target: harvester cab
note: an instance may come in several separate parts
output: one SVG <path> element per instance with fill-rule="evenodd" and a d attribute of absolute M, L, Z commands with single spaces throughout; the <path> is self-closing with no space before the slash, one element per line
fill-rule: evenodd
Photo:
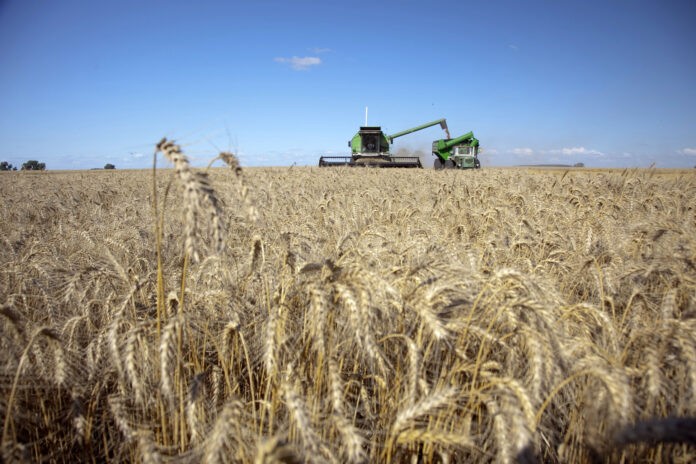
<path fill-rule="evenodd" d="M 389 152 L 389 142 L 379 126 L 362 126 L 359 131 L 348 143 L 353 155 L 374 156 L 374 155 L 385 154 Z"/>
<path fill-rule="evenodd" d="M 478 158 L 479 148 L 479 141 L 474 136 L 472 131 L 453 139 L 442 139 L 434 141 L 432 145 L 432 151 L 435 158 L 434 165 L 434 169 L 476 169 L 480 168 L 480 162 Z"/>
<path fill-rule="evenodd" d="M 370 166 L 374 167 L 423 168 L 420 158 L 411 156 L 395 156 L 390 153 L 390 146 L 394 141 L 394 139 L 438 124 L 445 130 L 449 138 L 449 134 L 445 119 L 440 119 L 419 126 L 389 135 L 385 134 L 379 126 L 362 126 L 348 143 L 351 150 L 351 156 L 321 156 L 319 162 L 319 166 Z"/>

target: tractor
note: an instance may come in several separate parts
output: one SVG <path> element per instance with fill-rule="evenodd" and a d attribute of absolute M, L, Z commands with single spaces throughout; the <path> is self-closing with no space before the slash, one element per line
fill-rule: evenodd
<path fill-rule="evenodd" d="M 478 158 L 479 148 L 479 140 L 475 138 L 473 132 L 469 132 L 461 136 L 451 139 L 440 139 L 433 142 L 432 147 L 432 152 L 435 157 L 433 169 L 480 169 L 480 162 Z"/>

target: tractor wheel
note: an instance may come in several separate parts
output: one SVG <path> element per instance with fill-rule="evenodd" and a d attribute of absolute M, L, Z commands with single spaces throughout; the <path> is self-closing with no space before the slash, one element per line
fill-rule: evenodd
<path fill-rule="evenodd" d="M 448 169 L 453 169 L 455 168 L 455 164 L 453 160 L 449 159 L 445 162 L 445 168 Z"/>
<path fill-rule="evenodd" d="M 481 165 L 479 159 L 476 158 L 474 162 L 474 168 L 476 169 L 480 169 L 481 167 Z"/>
<path fill-rule="evenodd" d="M 444 168 L 444 165 L 442 160 L 438 157 L 436 157 L 434 161 L 433 168 L 436 170 L 440 170 Z"/>

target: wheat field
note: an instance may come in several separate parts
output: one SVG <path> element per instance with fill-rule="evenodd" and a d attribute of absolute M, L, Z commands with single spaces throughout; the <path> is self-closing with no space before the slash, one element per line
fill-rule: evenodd
<path fill-rule="evenodd" d="M 2 211 L 0 261 L 0 410 L 3 462 L 351 462 L 694 462 L 693 419 L 696 412 L 696 175 L 691 171 L 483 169 L 475 171 L 387 170 L 364 168 L 240 168 L 228 153 L 209 170 L 192 168 L 177 147 L 167 142 L 157 146 L 174 170 L 1 173 Z"/>

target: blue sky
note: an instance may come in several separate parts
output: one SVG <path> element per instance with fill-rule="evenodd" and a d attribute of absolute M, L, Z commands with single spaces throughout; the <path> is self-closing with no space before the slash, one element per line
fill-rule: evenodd
<path fill-rule="evenodd" d="M 321 154 L 348 154 L 347 142 L 364 122 L 365 106 L 369 107 L 369 123 L 393 132 L 445 117 L 454 136 L 473 130 L 484 149 L 482 164 L 492 166 L 539 163 L 576 163 L 600 167 L 646 166 L 693 167 L 696 161 L 696 4 L 693 0 L 653 1 L 606 0 L 454 1 L 196 1 L 0 0 L 0 159 L 19 165 L 30 158 L 45 162 L 48 169 L 87 169 L 113 163 L 119 168 L 151 167 L 153 147 L 162 136 L 177 140 L 197 165 L 203 165 L 220 150 L 237 151 L 244 165 L 314 165 Z M 430 142 L 444 135 L 437 126 L 397 139 L 394 148 L 429 152 Z"/>

